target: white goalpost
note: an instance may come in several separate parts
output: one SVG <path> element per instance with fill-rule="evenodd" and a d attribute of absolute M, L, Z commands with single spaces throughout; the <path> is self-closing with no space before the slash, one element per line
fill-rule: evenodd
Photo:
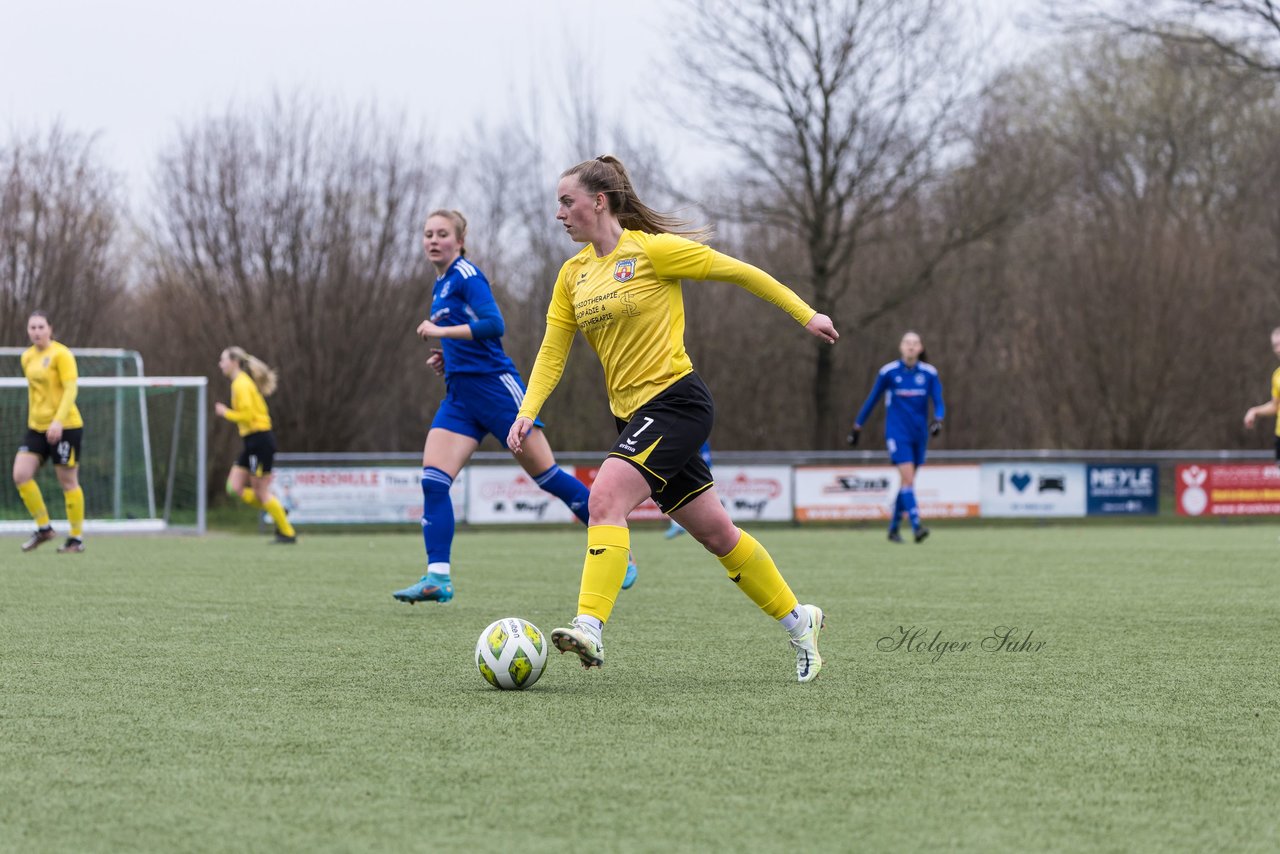
<path fill-rule="evenodd" d="M 131 350 L 73 349 L 79 371 L 77 403 L 84 421 L 83 447 L 78 466 L 86 500 L 86 533 L 183 531 L 203 533 L 206 527 L 207 381 L 205 377 L 143 377 L 141 356 Z M 0 348 L 0 433 L 8 442 L 0 450 L 11 458 L 27 429 L 27 384 L 16 361 L 25 348 Z M 0 533 L 26 532 L 33 523 L 11 483 L 0 489 Z M 38 478 L 55 526 L 65 530 L 65 515 L 52 465 L 44 465 Z"/>

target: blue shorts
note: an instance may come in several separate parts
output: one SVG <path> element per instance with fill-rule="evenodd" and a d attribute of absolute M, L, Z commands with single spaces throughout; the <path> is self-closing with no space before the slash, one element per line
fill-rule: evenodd
<path fill-rule="evenodd" d="M 887 437 L 887 446 L 891 460 L 896 465 L 907 463 L 912 463 L 918 468 L 924 464 L 926 458 L 927 440 L 922 438 Z"/>
<path fill-rule="evenodd" d="M 525 387 L 519 375 L 514 373 L 495 374 L 458 374 L 447 378 L 447 393 L 429 426 L 465 435 L 479 441 L 491 432 L 505 448 L 507 437 L 524 397 Z M 545 425 L 537 419 L 534 425 L 540 428 Z"/>

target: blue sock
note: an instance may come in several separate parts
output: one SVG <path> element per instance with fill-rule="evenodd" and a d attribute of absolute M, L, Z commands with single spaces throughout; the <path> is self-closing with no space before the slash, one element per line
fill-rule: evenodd
<path fill-rule="evenodd" d="M 585 524 L 589 524 L 589 488 L 576 478 L 564 471 L 557 464 L 533 478 L 539 487 L 563 501 L 577 518 Z"/>
<path fill-rule="evenodd" d="M 422 522 L 424 543 L 429 563 L 450 563 L 451 545 L 455 530 L 455 519 L 449 491 L 453 478 L 438 468 L 428 466 L 423 468 L 421 481 L 423 496 L 423 509 Z"/>
<path fill-rule="evenodd" d="M 903 504 L 901 490 L 896 496 L 889 527 L 890 532 L 894 532 L 899 531 L 901 515 L 903 511 Z"/>
<path fill-rule="evenodd" d="M 914 493 L 913 487 L 904 487 L 900 493 L 902 504 L 909 517 L 913 531 L 918 531 L 920 527 L 920 519 L 918 507 Z"/>

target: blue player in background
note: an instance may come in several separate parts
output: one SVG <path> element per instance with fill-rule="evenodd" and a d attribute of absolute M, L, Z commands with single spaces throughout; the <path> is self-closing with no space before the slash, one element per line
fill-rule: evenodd
<path fill-rule="evenodd" d="M 466 220 L 458 210 L 437 210 L 430 214 L 423 229 L 423 250 L 437 272 L 429 318 L 416 329 L 421 338 L 439 338 L 443 349 L 433 350 L 427 364 L 446 381 L 446 394 L 428 430 L 423 457 L 423 533 L 428 572 L 416 583 L 392 594 L 396 600 L 412 603 L 424 601 L 449 602 L 453 597 L 450 552 L 456 526 L 449 487 L 489 432 L 504 444 L 526 391 L 518 370 L 502 348 L 504 321 L 485 275 L 465 257 Z M 562 500 L 582 523 L 588 523 L 589 490 L 581 481 L 559 468 L 538 421 L 525 440 L 521 455 L 514 457 L 540 488 Z M 634 561 L 629 561 L 623 588 L 632 586 L 637 574 Z"/>
<path fill-rule="evenodd" d="M 926 362 L 921 336 L 909 330 L 902 338 L 899 347 L 901 358 L 887 364 L 880 369 L 873 389 L 857 415 L 847 439 L 849 445 L 856 445 L 863 426 L 877 403 L 883 398 L 886 412 L 886 442 L 891 460 L 900 470 L 901 484 L 889 526 L 888 539 L 896 543 L 903 542 L 899 527 L 902 514 L 908 515 L 917 544 L 929 535 L 929 529 L 922 525 L 914 491 L 914 480 L 917 469 L 925 463 L 928 438 L 940 433 L 945 413 L 941 382 L 936 368 Z M 929 400 L 933 401 L 933 420 L 929 416 Z"/>

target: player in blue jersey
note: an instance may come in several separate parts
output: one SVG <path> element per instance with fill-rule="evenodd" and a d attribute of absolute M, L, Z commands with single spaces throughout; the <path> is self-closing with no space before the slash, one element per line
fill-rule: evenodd
<path fill-rule="evenodd" d="M 902 514 L 908 515 L 917 544 L 928 536 L 930 530 L 922 525 L 914 492 L 915 471 L 924 464 L 929 436 L 939 435 L 945 415 L 942 387 L 936 368 L 926 362 L 922 341 L 917 333 L 908 330 L 899 344 L 901 358 L 883 366 L 879 371 L 873 388 L 858 414 L 847 437 L 849 445 L 856 445 L 863 426 L 878 402 L 884 400 L 886 416 L 886 442 L 891 460 L 899 469 L 901 482 L 888 532 L 889 541 L 902 543 L 899 527 Z M 929 400 L 933 401 L 933 419 L 929 417 Z"/>
<path fill-rule="evenodd" d="M 437 271 L 429 317 L 416 329 L 420 337 L 441 339 L 441 349 L 433 349 L 427 364 L 446 381 L 446 394 L 428 430 L 423 457 L 423 533 L 428 572 L 416 583 L 392 594 L 396 600 L 412 603 L 423 601 L 448 602 L 453 596 L 450 559 L 455 523 L 449 488 L 485 436 L 491 433 L 504 444 L 526 390 L 517 368 L 501 347 L 504 321 L 485 275 L 465 257 L 466 219 L 456 210 L 436 210 L 427 217 L 422 237 L 424 252 Z M 562 500 L 582 523 L 588 523 L 589 490 L 581 481 L 559 468 L 542 430 L 532 430 L 516 460 L 542 489 Z M 637 577 L 634 562 L 629 562 L 625 587 L 630 587 Z"/>

